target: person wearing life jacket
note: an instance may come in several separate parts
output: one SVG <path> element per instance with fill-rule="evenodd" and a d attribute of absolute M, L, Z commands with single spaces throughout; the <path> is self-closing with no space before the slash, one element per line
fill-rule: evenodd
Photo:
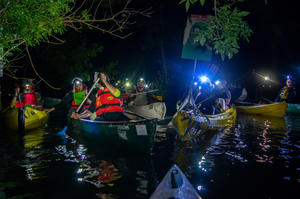
<path fill-rule="evenodd" d="M 20 93 L 20 88 L 18 85 L 15 90 L 15 94 L 12 101 L 11 106 L 17 108 L 31 107 L 38 106 L 37 98 L 35 92 L 36 91 L 32 88 L 32 84 L 30 83 L 25 83 L 24 86 L 24 90 L 22 94 L 18 97 Z"/>
<path fill-rule="evenodd" d="M 82 114 L 74 113 L 71 116 L 71 118 L 78 119 L 89 117 L 92 119 L 110 121 L 121 121 L 128 120 L 128 119 L 124 114 L 123 103 L 121 99 L 120 98 L 121 95 L 120 90 L 109 83 L 109 79 L 107 75 L 103 73 L 98 74 L 97 72 L 96 74 L 96 78 L 100 77 L 102 84 L 98 84 L 98 88 L 96 96 L 91 105 L 89 109 L 83 113 Z"/>
<path fill-rule="evenodd" d="M 51 111 L 62 109 L 67 107 L 71 109 L 69 110 L 72 112 L 76 111 L 84 99 L 87 94 L 87 87 L 84 87 L 82 78 L 76 77 L 72 80 L 73 89 L 65 95 L 60 103 L 53 107 L 45 110 L 48 113 L 53 112 Z M 88 98 L 84 104 L 81 109 L 82 112 L 88 109 L 90 104 L 91 104 L 91 100 Z"/>
<path fill-rule="evenodd" d="M 293 82 L 290 76 L 288 76 L 286 81 L 286 85 L 282 88 L 277 96 L 276 100 L 274 101 L 279 102 L 280 102 L 284 101 L 288 103 L 295 103 L 296 95 L 296 90 L 294 86 Z"/>

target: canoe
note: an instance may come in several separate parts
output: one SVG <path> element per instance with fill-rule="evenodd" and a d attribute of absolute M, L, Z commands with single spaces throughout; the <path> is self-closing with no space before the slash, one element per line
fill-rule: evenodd
<path fill-rule="evenodd" d="M 95 151 L 100 150 L 105 153 L 113 150 L 116 151 L 135 151 L 135 153 L 151 153 L 154 144 L 154 140 L 156 132 L 157 123 L 157 119 L 143 119 L 124 121 L 94 121 L 86 119 L 82 119 L 78 120 L 69 120 L 69 127 L 66 133 L 75 139 L 77 139 L 84 145 L 89 149 Z"/>
<path fill-rule="evenodd" d="M 156 118 L 160 120 L 163 120 L 165 116 L 166 112 L 166 106 L 164 102 L 155 102 L 157 103 L 147 104 L 149 105 L 131 106 L 127 106 L 126 109 L 127 110 L 144 117 L 148 119 L 151 119 Z"/>
<path fill-rule="evenodd" d="M 185 176 L 183 172 L 179 169 L 179 168 L 176 164 L 171 167 L 171 168 L 164 177 L 154 192 L 151 196 L 150 199 L 166 199 L 175 198 L 194 199 L 201 199 L 200 195 L 198 193 Z"/>
<path fill-rule="evenodd" d="M 287 105 L 285 102 L 280 102 L 276 103 L 268 104 L 259 105 L 261 104 L 249 106 L 238 106 L 236 107 L 238 112 L 239 113 L 255 115 L 260 115 L 276 117 L 284 117 L 285 113 L 286 113 Z"/>
<path fill-rule="evenodd" d="M 188 112 L 184 110 L 182 110 L 176 113 L 173 117 L 172 122 L 175 127 L 179 137 L 182 141 L 188 140 L 194 135 L 198 135 L 202 128 L 202 130 L 216 130 L 230 126 L 234 124 L 236 119 L 236 109 L 237 108 L 233 107 L 220 114 L 212 115 L 195 115 Z"/>
<path fill-rule="evenodd" d="M 48 119 L 48 114 L 44 111 L 37 110 L 33 108 L 29 107 L 26 107 L 24 113 L 25 131 L 26 131 L 42 127 L 47 123 Z M 18 128 L 18 120 L 19 110 L 16 108 L 8 108 L 1 112 L 2 118 L 4 121 L 4 126 L 9 129 L 13 130 L 17 130 Z"/>
<path fill-rule="evenodd" d="M 300 115 L 300 104 L 288 104 L 288 106 L 286 112 L 287 114 L 296 115 Z"/>

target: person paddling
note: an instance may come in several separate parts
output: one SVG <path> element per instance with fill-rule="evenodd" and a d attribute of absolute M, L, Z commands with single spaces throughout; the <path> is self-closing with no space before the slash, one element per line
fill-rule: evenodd
<path fill-rule="evenodd" d="M 123 104 L 120 98 L 121 94 L 119 89 L 115 87 L 109 82 L 109 78 L 106 74 L 102 73 L 95 73 L 94 80 L 95 82 L 97 78 L 100 78 L 101 82 L 102 83 L 97 85 L 98 89 L 96 96 L 88 110 L 81 114 L 76 113 L 72 113 L 71 118 L 76 119 L 86 118 L 91 117 L 89 118 L 93 120 L 108 121 L 123 121 L 130 120 L 124 114 Z"/>
<path fill-rule="evenodd" d="M 295 103 L 296 95 L 296 90 L 293 82 L 291 77 L 289 76 L 288 76 L 286 81 L 286 85 L 282 88 L 277 96 L 275 101 L 277 102 L 281 102 L 284 101 L 288 103 Z"/>
<path fill-rule="evenodd" d="M 53 107 L 49 109 L 45 109 L 46 112 L 49 113 L 55 110 L 64 109 L 65 107 L 69 107 L 70 109 L 69 113 L 70 112 L 72 112 L 76 111 L 79 106 L 87 94 L 87 87 L 84 87 L 83 81 L 81 78 L 77 77 L 75 77 L 72 81 L 73 89 L 67 93 L 60 103 Z M 83 109 L 82 107 L 82 112 L 88 109 L 90 104 L 91 104 L 91 100 L 88 98 L 84 104 Z M 68 114 L 71 115 L 71 113 Z"/>

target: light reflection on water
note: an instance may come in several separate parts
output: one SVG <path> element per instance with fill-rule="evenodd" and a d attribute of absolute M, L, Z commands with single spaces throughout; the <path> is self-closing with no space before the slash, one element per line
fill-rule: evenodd
<path fill-rule="evenodd" d="M 182 143 L 174 142 L 171 133 L 159 133 L 156 139 L 156 145 L 152 157 L 138 156 L 134 154 L 127 156 L 118 156 L 114 153 L 110 154 L 94 153 L 78 141 L 61 132 L 54 126 L 28 133 L 24 138 L 23 147 L 17 148 L 22 142 L 15 143 L 17 139 L 8 139 L 12 143 L 12 150 L 7 147 L 7 138 L 1 135 L 0 142 L 1 153 L 7 153 L 0 160 L 6 160 L 6 165 L 3 171 L 6 175 L 0 173 L 0 183 L 13 180 L 20 181 L 22 174 L 29 190 L 34 190 L 35 186 L 51 188 L 51 192 L 45 189 L 38 189 L 36 194 L 44 193 L 42 198 L 51 198 L 55 196 L 79 198 L 83 195 L 90 196 L 87 198 L 121 198 L 125 195 L 131 198 L 149 198 L 154 189 L 173 163 L 177 164 L 194 186 L 204 198 L 248 198 L 252 197 L 271 198 L 276 198 L 277 194 L 284 192 L 296 192 L 294 185 L 299 187 L 300 179 L 300 152 L 300 117 L 272 118 L 239 116 L 236 125 L 231 128 L 216 132 L 210 132 L 198 138 L 197 142 Z M 65 184 L 64 195 L 55 194 L 56 183 Z M 13 175 L 8 167 L 14 164 L 25 171 Z M 273 189 L 264 187 L 264 185 L 272 185 Z M 18 157 L 9 154 L 18 153 Z M 12 188 L 6 188 L 10 193 Z M 234 193 L 228 191 L 235 189 Z"/>

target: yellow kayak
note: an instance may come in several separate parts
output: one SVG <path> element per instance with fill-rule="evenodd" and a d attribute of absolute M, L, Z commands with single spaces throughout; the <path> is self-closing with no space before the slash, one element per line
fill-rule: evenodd
<path fill-rule="evenodd" d="M 29 130 L 38 128 L 43 126 L 47 123 L 48 119 L 48 114 L 44 111 L 37 110 L 26 106 L 24 115 L 25 117 L 25 130 Z M 5 109 L 1 114 L 6 127 L 10 129 L 17 130 L 18 128 L 18 109 L 16 108 L 7 108 L 9 109 Z"/>
<path fill-rule="evenodd" d="M 285 113 L 286 113 L 287 105 L 285 102 L 277 102 L 279 103 L 266 104 L 262 105 L 244 106 L 238 106 L 236 107 L 238 112 L 240 113 L 256 115 L 260 115 L 278 117 L 284 117 Z"/>
<path fill-rule="evenodd" d="M 229 126 L 235 123 L 236 117 L 236 109 L 237 108 L 233 107 L 220 114 L 212 115 L 195 115 L 186 111 L 182 110 L 176 113 L 173 118 L 172 122 L 176 129 L 179 136 L 182 141 L 189 140 L 193 135 L 197 135 L 201 129 L 206 130 L 216 130 L 220 128 L 224 128 Z"/>

